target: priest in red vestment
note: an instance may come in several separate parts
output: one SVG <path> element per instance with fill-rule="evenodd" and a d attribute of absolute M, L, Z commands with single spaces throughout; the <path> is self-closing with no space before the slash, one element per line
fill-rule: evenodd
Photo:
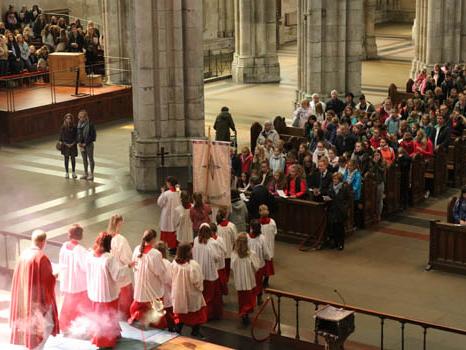
<path fill-rule="evenodd" d="M 38 350 L 43 348 L 50 334 L 54 336 L 59 333 L 59 328 L 58 315 L 54 289 L 55 288 L 56 278 L 52 271 L 52 266 L 50 261 L 43 250 L 46 244 L 46 233 L 41 230 L 35 230 L 32 234 L 32 247 L 24 251 L 21 255 L 13 275 L 10 318 L 11 338 L 10 343 L 18 345 L 22 345 L 29 349 L 33 349 Z"/>

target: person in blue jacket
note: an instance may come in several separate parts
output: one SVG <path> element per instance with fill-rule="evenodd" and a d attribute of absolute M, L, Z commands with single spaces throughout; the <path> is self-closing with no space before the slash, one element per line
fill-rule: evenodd
<path fill-rule="evenodd" d="M 453 213 L 454 223 L 462 225 L 466 225 L 466 186 L 463 186 L 460 197 L 457 200 L 455 204 L 453 209 Z"/>
<path fill-rule="evenodd" d="M 355 223 L 358 228 L 363 228 L 363 206 L 361 202 L 362 186 L 362 177 L 361 173 L 358 169 L 357 162 L 354 160 L 349 160 L 343 178 L 344 182 L 351 186 L 353 192 L 354 206 L 354 215 Z"/>

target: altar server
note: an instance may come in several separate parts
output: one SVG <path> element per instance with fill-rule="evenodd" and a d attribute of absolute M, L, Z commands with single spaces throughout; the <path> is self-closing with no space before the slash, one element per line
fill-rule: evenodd
<path fill-rule="evenodd" d="M 105 232 L 101 232 L 96 239 L 93 249 L 88 255 L 86 262 L 86 270 L 87 288 L 88 296 L 91 302 L 92 313 L 89 316 L 88 320 L 90 323 L 89 330 L 92 337 L 91 342 L 98 347 L 115 347 L 117 341 L 121 336 L 121 330 L 119 324 L 119 296 L 121 281 L 127 277 L 135 263 L 125 265 L 121 265 L 114 256 L 110 255 L 112 236 Z"/>
<path fill-rule="evenodd" d="M 266 243 L 265 238 L 261 233 L 261 225 L 259 220 L 252 220 L 250 226 L 250 232 L 248 236 L 248 246 L 250 250 L 255 252 L 259 260 L 259 268 L 256 272 L 256 286 L 255 290 L 257 297 L 257 305 L 262 305 L 263 279 L 265 271 L 265 261 L 270 259 L 270 254 Z"/>
<path fill-rule="evenodd" d="M 12 344 L 21 345 L 28 349 L 42 350 L 50 334 L 54 336 L 59 333 L 59 325 L 57 308 L 54 291 L 56 279 L 52 271 L 52 265 L 44 250 L 46 243 L 46 233 L 41 230 L 36 230 L 31 234 L 32 246 L 22 252 L 13 275 L 11 296 L 10 317 L 9 322 L 11 330 L 11 336 L 10 341 Z"/>
<path fill-rule="evenodd" d="M 204 223 L 200 225 L 198 236 L 194 239 L 193 252 L 193 259 L 199 263 L 204 277 L 203 288 L 203 295 L 208 308 L 208 316 L 209 320 L 216 319 L 221 319 L 223 314 L 223 306 L 221 285 L 218 273 L 218 265 L 221 259 L 221 257 L 214 241 L 211 237 L 211 230 L 209 224 Z"/>
<path fill-rule="evenodd" d="M 233 248 L 237 235 L 237 230 L 236 225 L 228 220 L 228 214 L 226 209 L 221 208 L 216 216 L 217 226 L 218 224 L 217 231 L 218 236 L 222 237 L 225 243 L 226 250 L 225 263 L 226 278 L 227 284 L 229 280 L 231 255 Z"/>
<path fill-rule="evenodd" d="M 59 255 L 60 277 L 60 289 L 63 296 L 63 302 L 60 314 L 60 328 L 62 333 L 67 334 L 70 326 L 75 319 L 89 313 L 90 309 L 90 301 L 87 294 L 86 267 L 86 261 L 88 253 L 85 247 L 79 244 L 83 237 L 83 229 L 80 225 L 76 224 L 69 227 L 68 234 L 69 241 L 64 243 L 61 248 Z"/>
<path fill-rule="evenodd" d="M 269 208 L 265 205 L 261 205 L 259 208 L 260 220 L 261 228 L 261 232 L 265 240 L 266 245 L 269 253 L 269 258 L 265 262 L 265 274 L 263 286 L 267 288 L 269 284 L 269 277 L 274 275 L 274 268 L 273 261 L 274 253 L 275 239 L 277 232 L 277 227 L 276 223 L 273 219 L 269 217 Z"/>
<path fill-rule="evenodd" d="M 126 238 L 120 233 L 123 222 L 123 216 L 116 214 L 110 218 L 107 231 L 112 237 L 111 244 L 111 253 L 121 265 L 129 265 L 132 261 L 132 250 Z M 132 274 L 128 273 L 123 277 L 119 283 L 120 288 L 119 299 L 119 309 L 122 314 L 122 319 L 127 320 L 130 316 L 130 309 L 133 299 L 133 293 Z"/>
<path fill-rule="evenodd" d="M 228 295 L 228 282 L 226 274 L 225 258 L 226 256 L 226 247 L 224 239 L 217 234 L 217 226 L 214 222 L 209 224 L 211 231 L 211 236 L 216 247 L 218 255 L 219 255 L 219 259 L 217 263 L 217 267 L 219 278 L 221 289 L 223 295 Z"/>
<path fill-rule="evenodd" d="M 190 210 L 192 207 L 192 203 L 190 202 L 188 193 L 185 191 L 181 191 L 180 195 L 180 199 L 181 203 L 175 210 L 175 219 L 176 239 L 178 244 L 182 242 L 186 242 L 193 243 L 193 227 L 190 215 Z"/>
<path fill-rule="evenodd" d="M 206 304 L 202 293 L 203 289 L 203 283 L 204 277 L 200 266 L 192 257 L 192 246 L 188 243 L 183 243 L 178 247 L 176 257 L 172 264 L 172 271 L 173 275 L 172 286 L 172 298 L 174 318 L 177 325 L 177 332 L 180 333 L 184 325 L 192 326 L 191 336 L 203 337 L 200 331 L 200 325 L 206 323 L 208 315 Z"/>
<path fill-rule="evenodd" d="M 145 328 L 149 325 L 159 328 L 166 328 L 167 326 L 163 312 L 163 307 L 154 310 L 157 301 L 161 302 L 164 295 L 165 280 L 168 278 L 166 269 L 162 255 L 159 250 L 155 249 L 157 235 L 155 230 L 151 229 L 144 230 L 141 244 L 136 247 L 133 254 L 133 261 L 135 261 L 134 274 L 135 279 L 134 290 L 134 300 L 131 305 L 128 323 L 132 323 L 138 320 Z"/>
<path fill-rule="evenodd" d="M 176 187 L 178 183 L 175 177 L 169 176 L 166 180 L 166 185 L 161 189 L 161 193 L 157 201 L 158 206 L 161 208 L 160 221 L 160 237 L 162 241 L 166 242 L 172 255 L 174 255 L 177 247 L 176 228 L 176 209 L 181 203 L 180 198 L 180 194 Z"/>
<path fill-rule="evenodd" d="M 161 253 L 163 258 L 162 260 L 166 270 L 166 278 L 164 278 L 164 288 L 163 303 L 165 311 L 165 317 L 169 331 L 175 331 L 175 325 L 173 311 L 173 305 L 171 296 L 172 290 L 173 267 L 171 262 L 168 259 L 168 248 L 165 242 L 159 240 L 156 244 L 156 249 Z"/>
<path fill-rule="evenodd" d="M 239 313 L 240 316 L 244 325 L 248 325 L 250 321 L 249 318 L 249 314 L 253 312 L 256 305 L 256 273 L 260 268 L 260 261 L 254 251 L 251 251 L 248 246 L 248 237 L 246 233 L 240 233 L 237 238 L 234 246 L 234 250 L 232 253 L 231 268 L 233 275 L 234 282 L 238 297 Z"/>

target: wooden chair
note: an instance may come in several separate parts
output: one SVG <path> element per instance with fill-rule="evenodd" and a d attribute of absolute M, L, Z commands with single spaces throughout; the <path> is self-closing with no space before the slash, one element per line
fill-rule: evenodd
<path fill-rule="evenodd" d="M 388 89 L 388 95 L 391 99 L 394 106 L 398 105 L 402 100 L 406 100 L 413 97 L 414 95 L 413 93 L 407 92 L 402 92 L 398 91 L 398 89 L 395 84 L 391 83 Z"/>
<path fill-rule="evenodd" d="M 445 192 L 448 178 L 447 165 L 447 155 L 444 147 L 440 146 L 434 153 L 434 157 L 427 162 L 426 161 L 425 178 L 432 180 L 432 190 L 431 192 L 432 196 L 437 196 Z"/>
<path fill-rule="evenodd" d="M 254 151 L 257 143 L 257 140 L 263 128 L 262 129 L 262 125 L 257 122 L 255 122 L 251 125 L 250 132 L 250 141 L 251 151 L 254 155 Z"/>

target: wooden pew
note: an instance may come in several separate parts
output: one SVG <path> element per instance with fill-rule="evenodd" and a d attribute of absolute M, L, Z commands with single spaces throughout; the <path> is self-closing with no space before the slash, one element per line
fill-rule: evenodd
<path fill-rule="evenodd" d="M 393 106 L 395 106 L 404 100 L 406 100 L 413 97 L 414 95 L 413 93 L 409 92 L 405 92 L 399 91 L 396 85 L 392 83 L 389 87 L 388 90 L 388 96 L 391 98 Z"/>
<path fill-rule="evenodd" d="M 400 171 L 398 165 L 394 163 L 388 167 L 386 171 L 384 207 L 383 212 L 384 215 L 389 215 L 395 213 L 399 211 L 401 206 L 400 199 Z"/>
<path fill-rule="evenodd" d="M 433 186 L 431 192 L 432 196 L 437 196 L 445 192 L 448 179 L 447 164 L 447 155 L 444 147 L 440 146 L 434 153 L 433 159 L 429 159 L 426 163 L 425 176 L 426 179 L 431 179 Z"/>
<path fill-rule="evenodd" d="M 412 205 L 416 205 L 423 201 L 424 201 L 425 189 L 425 163 L 424 158 L 421 154 L 417 154 L 412 158 L 411 171 L 411 193 Z"/>
<path fill-rule="evenodd" d="M 447 206 L 447 222 L 453 224 L 454 222 L 453 212 L 454 206 L 457 200 L 457 197 L 454 196 L 449 202 Z"/>
<path fill-rule="evenodd" d="M 373 224 L 377 222 L 377 206 L 376 199 L 377 186 L 376 181 L 374 176 L 371 172 L 367 172 L 363 178 L 362 185 L 361 202 L 363 205 L 363 223 L 366 228 Z"/>
<path fill-rule="evenodd" d="M 285 142 L 291 140 L 289 139 L 293 138 L 297 141 L 293 141 L 299 146 L 300 143 L 306 142 L 305 130 L 302 128 L 290 127 L 286 125 L 285 118 L 278 116 L 274 119 L 273 123 L 275 130 L 279 133 L 281 140 L 282 138 Z"/>
<path fill-rule="evenodd" d="M 466 183 L 466 139 L 458 137 L 449 145 L 447 155 L 448 184 L 453 187 L 460 187 Z"/>
<path fill-rule="evenodd" d="M 277 206 L 275 211 L 271 215 L 277 223 L 278 232 L 277 239 L 282 241 L 301 244 L 301 248 L 307 247 L 307 249 L 318 248 L 325 241 L 327 232 L 327 210 L 328 204 L 324 202 L 318 202 L 307 200 L 282 198 L 278 197 L 276 201 Z M 353 201 L 350 199 L 350 205 L 348 209 L 348 218 L 345 224 L 346 237 L 351 236 L 354 231 L 353 214 Z"/>
<path fill-rule="evenodd" d="M 463 226 L 437 221 L 430 221 L 430 234 L 429 257 L 429 261 L 426 270 L 435 269 L 462 274 L 466 274 L 466 226 Z"/>

